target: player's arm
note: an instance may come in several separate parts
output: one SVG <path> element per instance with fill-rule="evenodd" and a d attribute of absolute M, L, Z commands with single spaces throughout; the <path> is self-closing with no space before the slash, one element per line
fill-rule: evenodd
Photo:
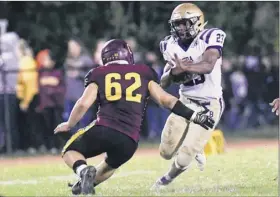
<path fill-rule="evenodd" d="M 225 38 L 226 38 L 226 33 L 223 31 L 219 29 L 211 29 L 204 39 L 206 47 L 205 51 L 200 62 L 195 63 L 191 63 L 186 60 L 179 60 L 177 56 L 177 54 L 174 59 L 176 63 L 176 67 L 172 70 L 172 74 L 179 74 L 183 72 L 186 72 L 196 74 L 207 74 L 211 73 L 214 68 L 216 62 L 220 57 L 222 54 L 222 50 Z"/>
<path fill-rule="evenodd" d="M 165 67 L 164 68 L 163 75 L 162 75 L 160 80 L 160 84 L 163 88 L 167 88 L 169 85 L 170 87 L 170 85 L 172 81 L 171 69 L 172 65 L 171 63 L 166 63 Z"/>
<path fill-rule="evenodd" d="M 74 107 L 67 122 L 68 122 L 70 128 L 74 127 L 81 119 L 92 105 L 95 101 L 97 97 L 98 87 L 95 83 L 90 83 L 85 89 L 82 96 L 79 98 Z"/>
<path fill-rule="evenodd" d="M 175 55 L 175 57 L 176 67 L 170 70 L 173 75 L 177 75 L 181 73 L 186 72 L 196 74 L 207 74 L 211 73 L 214 67 L 216 62 L 220 56 L 219 51 L 216 49 L 212 48 L 205 51 L 205 53 L 203 55 L 202 61 L 201 61 L 197 63 L 191 63 L 191 64 L 188 62 L 183 60 L 179 60 L 177 55 Z"/>
<path fill-rule="evenodd" d="M 214 48 L 212 48 L 207 50 L 206 50 L 204 54 L 203 55 L 202 61 L 198 63 L 190 64 L 185 64 L 187 65 L 183 67 L 185 72 L 187 72 L 195 74 L 207 74 L 211 73 L 216 63 L 216 62 L 220 56 L 220 54 L 218 50 Z"/>
<path fill-rule="evenodd" d="M 198 113 L 187 107 L 180 101 L 177 98 L 166 92 L 160 87 L 160 85 L 153 81 L 149 81 L 149 90 L 150 94 L 155 101 L 162 106 L 168 109 L 174 113 L 187 119 L 188 120 L 200 125 L 206 129 L 213 128 L 214 124 L 214 120 L 212 119 L 208 116 L 202 113 Z"/>
<path fill-rule="evenodd" d="M 55 132 L 56 133 L 61 132 L 65 132 L 69 130 L 75 126 L 81 119 L 96 100 L 98 91 L 98 86 L 94 83 L 90 83 L 85 89 L 82 96 L 79 98 L 71 112 L 70 116 L 67 122 L 62 123 L 56 127 Z"/>

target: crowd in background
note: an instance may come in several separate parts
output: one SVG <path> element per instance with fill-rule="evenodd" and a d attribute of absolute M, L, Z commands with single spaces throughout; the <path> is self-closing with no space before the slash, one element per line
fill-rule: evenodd
<path fill-rule="evenodd" d="M 84 75 L 92 68 L 97 67 L 102 64 L 100 57 L 100 53 L 105 40 L 100 39 L 92 51 L 87 50 L 78 38 L 70 38 L 68 42 L 67 54 L 63 62 L 57 61 L 57 56 L 53 53 L 51 49 L 41 49 L 36 55 L 32 49 L 25 40 L 17 38 L 15 34 L 10 34 L 11 40 L 15 39 L 15 55 L 18 60 L 18 68 L 14 67 L 16 62 L 8 61 L 12 65 L 4 65 L 9 68 L 15 68 L 15 72 L 7 72 L 4 78 L 4 69 L 0 70 L 1 85 L 0 104 L 0 150 L 4 151 L 5 143 L 5 136 L 8 124 L 11 131 L 12 145 L 13 150 L 22 150 L 30 153 L 43 152 L 49 152 L 56 154 L 61 148 L 63 144 L 62 140 L 53 135 L 53 131 L 57 124 L 67 120 L 74 105 L 77 100 L 81 95 L 84 89 Z M 271 124 L 275 123 L 276 119 L 268 103 L 278 96 L 279 69 L 278 56 L 263 57 L 257 56 L 240 56 L 230 58 L 224 57 L 223 62 L 223 80 L 224 96 L 226 107 L 220 125 L 230 130 L 236 130 L 250 127 L 254 128 L 264 124 Z M 142 137 L 150 139 L 158 139 L 169 114 L 169 111 L 162 108 L 150 99 L 145 116 L 143 127 Z M 127 41 L 134 52 L 134 56 L 136 63 L 144 63 L 153 68 L 160 78 L 162 74 L 164 66 L 162 59 L 154 51 L 142 52 L 138 49 L 136 41 L 132 38 L 128 38 Z M 75 128 L 71 131 L 72 133 L 85 126 L 96 118 L 97 107 L 95 104 L 87 113 Z M 179 84 L 173 84 L 166 90 L 174 95 L 178 97 Z M 3 59 L 9 59 L 5 54 L 5 48 L 2 54 Z M 8 112 L 9 115 L 9 122 L 7 122 L 7 117 L 5 117 Z M 10 56 L 10 60 L 14 59 Z"/>

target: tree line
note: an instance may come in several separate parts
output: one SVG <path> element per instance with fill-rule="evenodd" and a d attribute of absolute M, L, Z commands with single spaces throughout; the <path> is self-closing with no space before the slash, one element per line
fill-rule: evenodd
<path fill-rule="evenodd" d="M 120 38 L 135 37 L 140 47 L 140 50 L 152 50 L 159 54 L 159 41 L 169 34 L 170 31 L 168 21 L 173 9 L 182 2 L 121 2 L 113 1 L 111 2 L 1 2 L 2 10 L 2 17 L 6 17 L 9 21 L 9 25 L 8 30 L 17 32 L 19 35 L 27 40 L 33 48 L 35 52 L 45 48 L 50 48 L 60 57 L 65 56 L 67 45 L 67 40 L 73 36 L 78 37 L 84 42 L 87 48 L 92 49 L 98 39 L 103 38 L 108 39 L 120 37 Z M 267 55 L 279 50 L 278 35 L 279 37 L 279 2 L 195 2 L 205 14 L 205 18 L 208 22 L 208 27 L 217 27 L 223 29 L 227 34 L 224 54 L 229 56 L 240 54 L 253 54 Z"/>

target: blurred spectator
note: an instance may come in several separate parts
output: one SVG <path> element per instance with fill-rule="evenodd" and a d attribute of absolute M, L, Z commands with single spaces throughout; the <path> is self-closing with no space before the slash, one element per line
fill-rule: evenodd
<path fill-rule="evenodd" d="M 239 70 L 237 66 L 236 66 L 230 76 L 230 80 L 232 93 L 233 96 L 231 100 L 230 99 L 231 105 L 231 109 L 230 113 L 231 117 L 230 122 L 228 123 L 231 128 L 238 128 L 238 127 L 242 122 L 244 120 L 243 113 L 245 109 L 247 102 L 246 104 L 246 100 L 248 92 L 248 84 L 247 79 L 242 70 Z"/>
<path fill-rule="evenodd" d="M 157 74 L 159 78 L 162 74 L 163 72 L 163 66 L 159 64 L 157 56 L 154 52 L 147 52 L 145 55 L 145 60 L 147 65 L 151 66 L 151 68 L 153 68 L 153 69 Z"/>
<path fill-rule="evenodd" d="M 149 135 L 149 138 L 154 139 L 152 138 L 159 137 L 160 135 L 166 120 L 169 114 L 169 112 L 160 106 L 151 99 L 150 99 L 148 103 L 146 115 L 147 123 Z M 158 59 L 155 53 L 153 52 L 149 52 L 145 54 L 145 60 L 146 64 L 152 68 L 157 74 L 159 80 L 163 72 L 163 68 L 164 67 L 159 64 Z"/>
<path fill-rule="evenodd" d="M 20 64 L 18 77 L 17 90 L 17 97 L 20 101 L 20 109 L 23 111 L 27 111 L 31 102 L 36 94 L 38 93 L 38 85 L 37 81 L 38 75 L 36 67 L 36 63 L 34 59 L 33 58 L 32 50 L 27 44 L 24 40 L 20 40 L 17 50 L 17 54 L 19 58 Z"/>
<path fill-rule="evenodd" d="M 263 105 L 263 95 L 265 88 L 265 68 L 264 64 L 262 64 L 260 56 L 247 56 L 245 60 L 245 65 L 244 72 L 248 81 L 248 87 L 249 85 L 248 92 L 247 114 L 248 125 L 247 123 L 246 126 L 252 127 L 256 127 L 260 125 L 265 124 L 265 119 Z"/>
<path fill-rule="evenodd" d="M 103 47 L 106 42 L 105 40 L 101 39 L 99 40 L 98 40 L 94 51 L 93 52 L 93 58 L 94 62 L 98 65 L 102 65 L 101 52 L 101 51 Z"/>
<path fill-rule="evenodd" d="M 38 130 L 36 126 L 38 122 L 36 120 L 37 116 L 36 115 L 35 108 L 37 104 L 38 84 L 38 74 L 35 61 L 33 58 L 32 50 L 24 40 L 20 40 L 17 47 L 17 55 L 19 59 L 20 66 L 19 69 L 17 87 L 16 85 L 17 93 L 17 97 L 19 101 L 20 113 L 20 138 L 27 140 L 21 140 L 21 149 L 26 150 L 27 148 L 29 152 L 33 153 L 40 144 L 37 144 L 39 141 L 37 137 L 38 135 Z"/>
<path fill-rule="evenodd" d="M 230 78 L 231 73 L 232 75 L 233 69 L 232 63 L 229 59 L 225 58 L 223 59 L 222 68 L 222 82 L 223 92 L 223 96 L 225 103 L 224 113 L 229 110 L 231 106 L 230 105 L 230 101 L 233 96 L 231 83 Z M 222 116 L 222 120 L 223 118 L 225 116 Z"/>
<path fill-rule="evenodd" d="M 44 59 L 45 56 L 48 55 L 48 50 L 47 49 L 39 51 L 37 55 L 36 54 L 36 58 L 37 68 L 40 69 L 43 63 Z"/>
<path fill-rule="evenodd" d="M 37 110 L 41 113 L 42 117 L 42 121 L 39 123 L 41 124 L 46 148 L 51 151 L 52 154 L 57 153 L 58 149 L 61 148 L 61 144 L 58 138 L 53 133 L 54 129 L 59 123 L 63 122 L 63 111 L 64 105 L 65 87 L 62 70 L 55 68 L 61 65 L 56 65 L 55 59 L 52 54 L 48 49 L 46 54 L 42 57 L 41 68 L 39 74 L 39 87 L 40 89 L 39 94 L 40 102 L 39 106 Z"/>
<path fill-rule="evenodd" d="M 104 39 L 99 39 L 97 42 L 97 43 L 93 50 L 93 60 L 95 64 L 94 68 L 95 67 L 97 67 L 103 65 L 101 57 L 101 52 L 103 47 L 106 42 L 106 40 Z M 92 113 L 92 119 L 96 119 L 98 110 L 98 104 L 99 103 L 95 102 L 92 107 L 91 109 Z"/>
<path fill-rule="evenodd" d="M 273 61 L 273 57 L 268 57 L 268 56 L 262 58 L 262 64 L 263 64 L 265 68 L 264 85 L 263 95 L 262 96 L 263 98 L 261 99 L 262 103 L 261 105 L 263 113 L 264 113 L 264 117 L 267 123 L 270 124 L 274 122 L 276 123 L 277 121 L 275 118 L 274 114 L 271 113 L 271 108 L 268 104 L 277 97 L 279 97 L 279 65 Z"/>
<path fill-rule="evenodd" d="M 70 39 L 68 43 L 68 53 L 65 61 L 64 66 L 66 70 L 66 97 L 65 108 L 64 119 L 67 120 L 74 105 L 79 98 L 82 94 L 84 89 L 84 78 L 86 74 L 94 65 L 92 59 L 83 46 L 81 42 L 77 39 Z M 92 112 L 89 110 L 77 126 L 73 130 L 74 132 L 77 128 L 86 126 L 88 124 L 92 121 Z"/>
<path fill-rule="evenodd" d="M 263 94 L 265 103 L 270 103 L 274 98 L 279 97 L 279 65 L 276 64 L 279 64 L 270 60 L 274 58 L 268 57 L 264 57 L 262 61 L 266 68 L 265 87 L 266 85 L 264 96 Z"/>
<path fill-rule="evenodd" d="M 12 148 L 15 150 L 19 148 L 19 144 L 18 121 L 17 114 L 18 110 L 18 106 L 16 96 L 17 71 L 19 66 L 18 59 L 16 55 L 16 48 L 19 38 L 17 34 L 13 32 L 2 32 L 5 33 L 0 36 L 1 59 L 0 64 L 0 151 L 4 147 L 4 143 L 6 136 L 7 132 L 11 133 Z"/>
<path fill-rule="evenodd" d="M 137 43 L 135 39 L 136 38 L 130 37 L 125 40 L 130 47 L 133 52 L 134 58 L 136 64 L 139 63 L 144 63 L 142 59 L 143 59 L 142 56 L 142 55 L 138 48 Z"/>

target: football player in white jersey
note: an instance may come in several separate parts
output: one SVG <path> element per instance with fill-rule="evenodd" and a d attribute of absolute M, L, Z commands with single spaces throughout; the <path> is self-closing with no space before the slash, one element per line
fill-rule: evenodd
<path fill-rule="evenodd" d="M 222 96 L 221 77 L 222 49 L 227 34 L 219 28 L 204 29 L 205 24 L 203 12 L 195 5 L 191 3 L 184 3 L 177 6 L 173 11 L 169 23 L 171 27 L 171 35 L 166 37 L 160 44 L 160 49 L 167 63 L 164 69 L 164 73 L 161 79 L 161 84 L 164 88 L 168 86 L 173 82 L 180 83 L 180 100 L 187 106 L 195 110 L 200 110 L 212 116 L 217 124 L 223 112 L 224 104 Z M 206 160 L 203 151 L 204 147 L 211 136 L 211 132 L 215 129 L 209 130 L 189 122 L 182 118 L 172 113 L 168 118 L 164 127 L 161 138 L 160 150 L 160 154 L 163 158 L 168 160 L 174 158 L 171 168 L 165 175 L 158 179 L 152 188 L 163 186 L 168 184 L 180 174 L 189 168 L 191 163 L 194 158 L 198 161 L 198 166 L 202 171 Z"/>

